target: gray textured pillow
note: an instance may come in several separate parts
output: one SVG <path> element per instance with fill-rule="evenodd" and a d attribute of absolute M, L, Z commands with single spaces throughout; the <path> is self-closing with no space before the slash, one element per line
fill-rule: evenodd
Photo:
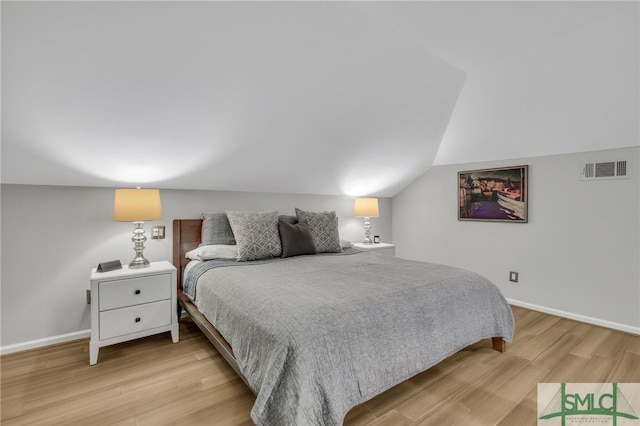
<path fill-rule="evenodd" d="M 338 219 L 334 211 L 326 212 L 308 212 L 296 208 L 295 211 L 299 222 L 306 222 L 309 228 L 317 253 L 326 253 L 324 252 L 335 253 L 342 252 L 339 235 L 338 226 Z"/>
<path fill-rule="evenodd" d="M 293 224 L 280 219 L 278 224 L 282 247 L 282 257 L 284 258 L 302 255 L 315 254 L 316 251 L 311 234 L 306 223 L 300 222 Z"/>
<path fill-rule="evenodd" d="M 201 235 L 201 242 L 200 246 L 213 245 L 235 245 L 236 243 L 233 232 L 228 219 L 226 213 L 202 213 L 203 221 Z"/>
<path fill-rule="evenodd" d="M 282 250 L 278 227 L 278 211 L 255 212 L 235 211 L 228 211 L 227 214 L 238 248 L 238 261 L 243 261 L 256 260 L 281 256 Z"/>

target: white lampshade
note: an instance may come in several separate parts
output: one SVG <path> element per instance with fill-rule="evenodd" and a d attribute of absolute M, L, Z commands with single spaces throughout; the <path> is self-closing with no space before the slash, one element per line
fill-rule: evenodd
<path fill-rule="evenodd" d="M 379 217 L 378 198 L 359 198 L 355 200 L 354 215 L 356 217 Z"/>
<path fill-rule="evenodd" d="M 133 222 L 141 222 L 154 220 L 158 220 L 162 218 L 162 211 L 160 193 L 158 189 L 115 189 L 113 217 L 114 221 Z"/>

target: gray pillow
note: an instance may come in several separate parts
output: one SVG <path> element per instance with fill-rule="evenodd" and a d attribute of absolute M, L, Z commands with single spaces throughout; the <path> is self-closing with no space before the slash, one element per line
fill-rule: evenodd
<path fill-rule="evenodd" d="M 256 260 L 281 256 L 282 250 L 278 227 L 278 211 L 255 212 L 235 211 L 227 211 L 227 215 L 238 247 L 238 261 L 243 261 Z"/>
<path fill-rule="evenodd" d="M 296 216 L 290 215 L 279 215 L 279 221 L 282 221 L 290 224 L 294 224 L 298 223 L 298 220 Z"/>
<path fill-rule="evenodd" d="M 293 224 L 280 219 L 278 224 L 282 247 L 282 258 L 302 255 L 315 254 L 316 251 L 311 234 L 306 223 L 300 222 Z"/>
<path fill-rule="evenodd" d="M 203 221 L 201 235 L 201 242 L 200 246 L 213 245 L 235 245 L 236 243 L 233 232 L 228 219 L 226 213 L 202 213 Z"/>
<path fill-rule="evenodd" d="M 335 253 L 342 252 L 339 235 L 338 226 L 338 219 L 334 211 L 326 212 L 308 212 L 296 208 L 295 211 L 299 222 L 304 222 L 308 225 L 317 253 L 326 253 L 324 252 Z"/>

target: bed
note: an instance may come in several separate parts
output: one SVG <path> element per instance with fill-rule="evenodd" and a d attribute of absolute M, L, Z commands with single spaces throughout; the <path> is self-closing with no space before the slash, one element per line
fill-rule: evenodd
<path fill-rule="evenodd" d="M 485 279 L 471 272 L 435 264 L 405 260 L 369 251 L 345 248 L 337 252 L 251 260 L 243 262 L 221 259 L 193 262 L 184 255 L 201 245 L 203 219 L 187 219 L 173 221 L 173 260 L 177 270 L 179 309 L 184 309 L 230 365 L 257 396 L 250 418 L 258 425 L 340 425 L 351 408 L 420 373 L 462 349 L 483 339 L 490 339 L 493 349 L 503 352 L 513 336 L 513 317 L 509 306 L 497 288 Z"/>

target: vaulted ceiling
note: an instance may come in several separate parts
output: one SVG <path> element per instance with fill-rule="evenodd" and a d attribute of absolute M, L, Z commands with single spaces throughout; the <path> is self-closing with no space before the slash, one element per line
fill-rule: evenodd
<path fill-rule="evenodd" d="M 2 11 L 2 183 L 96 186 L 136 186 L 193 189 L 392 196 L 433 165 L 498 160 L 634 146 L 639 145 L 639 37 L 639 2 L 151 2 L 1 2 Z"/>

